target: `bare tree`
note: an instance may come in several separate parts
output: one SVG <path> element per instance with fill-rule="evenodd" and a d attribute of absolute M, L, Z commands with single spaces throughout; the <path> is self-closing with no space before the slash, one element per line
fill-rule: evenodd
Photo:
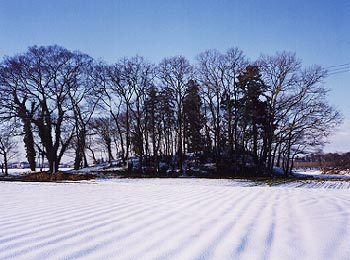
<path fill-rule="evenodd" d="M 207 140 L 213 140 L 214 151 L 217 164 L 223 151 L 228 148 L 230 155 L 242 148 L 239 142 L 239 117 L 240 112 L 237 104 L 241 94 L 237 86 L 237 76 L 244 70 L 248 63 L 242 51 L 237 48 L 231 48 L 224 55 L 216 50 L 208 50 L 200 54 L 197 58 L 198 62 L 197 71 L 197 75 L 201 90 L 206 119 L 205 125 L 207 134 Z"/>
<path fill-rule="evenodd" d="M 184 122 L 183 103 L 185 95 L 186 85 L 188 81 L 192 79 L 193 75 L 193 68 L 185 57 L 181 56 L 176 57 L 166 58 L 159 64 L 158 69 L 158 76 L 160 80 L 163 87 L 169 90 L 176 105 L 175 111 L 176 129 L 176 146 L 177 144 L 176 152 L 178 156 L 179 160 L 179 166 L 181 170 L 182 168 L 184 148 Z"/>
<path fill-rule="evenodd" d="M 221 110 L 221 99 L 224 94 L 225 87 L 224 74 L 225 72 L 224 57 L 221 53 L 216 50 L 209 50 L 202 53 L 197 57 L 198 61 L 197 74 L 201 85 L 201 89 L 204 105 L 207 109 L 208 113 L 205 114 L 207 118 L 206 123 L 207 127 L 210 129 L 210 133 L 213 137 L 216 163 L 220 162 L 219 161 L 220 155 L 220 139 L 222 128 L 222 122 L 223 122 Z"/>
<path fill-rule="evenodd" d="M 123 68 L 123 62 L 121 61 L 111 66 L 105 65 L 99 65 L 98 76 L 100 80 L 100 84 L 99 85 L 104 94 L 101 100 L 101 105 L 104 110 L 109 112 L 115 123 L 119 138 L 121 154 L 121 158 L 125 164 L 127 160 L 128 160 L 131 146 L 130 116 L 130 108 L 133 96 L 133 89 L 127 87 L 125 83 L 125 74 Z"/>
<path fill-rule="evenodd" d="M 319 66 L 312 66 L 303 70 L 300 62 L 293 53 L 282 52 L 272 56 L 261 56 L 258 62 L 262 72 L 264 81 L 268 88 L 267 94 L 269 97 L 273 126 L 270 138 L 270 144 L 273 148 L 269 165 L 272 171 L 272 163 L 276 158 L 278 166 L 282 160 L 286 175 L 290 174 L 293 164 L 293 160 L 296 155 L 311 149 L 318 149 L 324 145 L 326 138 L 332 131 L 342 120 L 340 112 L 328 104 L 327 97 L 328 90 L 322 84 L 327 75 L 327 71 Z"/>
<path fill-rule="evenodd" d="M 272 123 L 269 136 L 268 146 L 270 146 L 269 152 L 270 150 L 268 165 L 267 165 L 272 175 L 272 169 L 275 159 L 277 160 L 277 165 L 280 166 L 281 157 L 282 155 L 281 151 L 285 140 L 284 135 L 285 133 L 283 127 L 282 129 L 283 122 L 287 117 L 288 112 L 295 101 L 295 95 L 291 94 L 297 81 L 299 76 L 298 74 L 301 68 L 301 61 L 297 59 L 294 53 L 283 52 L 275 54 L 274 56 L 262 55 L 257 62 L 259 66 L 264 81 L 267 87 L 267 94 L 269 97 L 268 101 L 271 109 L 270 114 Z"/>
<path fill-rule="evenodd" d="M 108 111 L 115 122 L 116 129 L 118 133 L 118 139 L 120 143 L 121 156 L 124 163 L 128 159 L 132 148 L 139 157 L 140 162 L 138 167 L 142 167 L 143 156 L 146 150 L 144 145 L 149 143 L 145 138 L 145 120 L 144 106 L 147 90 L 153 85 L 154 73 L 154 66 L 148 63 L 140 56 L 122 59 L 113 66 L 102 65 L 99 70 L 100 80 L 100 87 L 104 93 L 101 104 L 104 110 Z"/>
<path fill-rule="evenodd" d="M 21 58 L 18 56 L 13 58 L 6 57 L 0 66 L 0 86 L 1 90 L 0 107 L 0 114 L 2 121 L 11 120 L 14 118 L 19 118 L 22 123 L 23 131 L 23 140 L 27 158 L 31 170 L 34 171 L 36 167 L 36 153 L 34 140 L 33 127 L 31 120 L 35 111 L 35 105 L 23 91 L 24 87 L 27 83 L 26 76 L 21 75 L 26 73 L 21 67 L 21 63 L 26 62 L 23 57 Z"/>
<path fill-rule="evenodd" d="M 92 134 L 93 134 L 98 137 L 94 140 L 103 145 L 106 150 L 107 150 L 108 162 L 111 163 L 114 158 L 113 156 L 112 149 L 112 135 L 114 131 L 113 119 L 109 117 L 101 117 L 99 118 L 93 118 L 89 123 L 89 127 L 91 130 Z M 93 155 L 95 158 L 94 154 Z"/>
<path fill-rule="evenodd" d="M 72 117 L 74 118 L 75 128 L 74 140 L 75 146 L 73 147 L 75 151 L 74 169 L 78 170 L 81 166 L 86 168 L 88 165 L 86 153 L 87 146 L 86 146 L 88 131 L 88 125 L 96 111 L 96 107 L 98 106 L 103 93 L 99 88 L 99 80 L 96 76 L 97 74 L 95 70 L 98 67 L 93 64 L 93 60 L 87 57 L 81 56 L 81 73 L 77 76 L 79 81 L 77 90 L 69 93 L 69 98 L 72 105 Z"/>
<path fill-rule="evenodd" d="M 3 63 L 1 69 L 1 82 L 2 90 L 8 98 L 6 101 L 6 107 L 10 112 L 11 115 L 20 118 L 23 122 L 27 143 L 27 150 L 33 150 L 34 142 L 32 132 L 33 126 L 38 132 L 38 136 L 41 142 L 37 146 L 46 157 L 49 163 L 50 172 L 53 173 L 57 171 L 60 160 L 67 149 L 74 135 L 75 125 L 71 119 L 73 118 L 72 113 L 74 106 L 71 101 L 74 100 L 79 100 L 80 91 L 83 81 L 82 75 L 84 72 L 83 66 L 90 57 L 84 54 L 69 51 L 59 46 L 54 46 L 40 47 L 34 46 L 29 48 L 26 53 L 6 58 Z M 34 159 L 31 155 L 30 162 Z"/>
<path fill-rule="evenodd" d="M 140 56 L 136 56 L 127 60 L 123 60 L 123 83 L 126 88 L 130 90 L 133 94 L 132 102 L 128 104 L 131 118 L 132 118 L 131 124 L 132 130 L 132 140 L 134 151 L 138 155 L 139 159 L 139 170 L 141 170 L 143 161 L 143 157 L 148 143 L 148 139 L 144 136 L 145 132 L 145 103 L 148 89 L 153 86 L 153 82 L 155 75 L 155 69 L 153 65 L 148 63 Z"/>
<path fill-rule="evenodd" d="M 9 175 L 8 174 L 8 164 L 9 160 L 10 160 L 16 156 L 17 152 L 17 142 L 14 135 L 15 135 L 15 129 L 13 125 L 3 122 L 1 122 L 0 131 L 0 155 L 2 156 L 3 162 L 1 166 L 2 171 L 5 176 Z"/>

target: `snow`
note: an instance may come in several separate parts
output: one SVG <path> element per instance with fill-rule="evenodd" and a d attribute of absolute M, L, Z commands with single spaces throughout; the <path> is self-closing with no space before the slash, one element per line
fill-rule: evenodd
<path fill-rule="evenodd" d="M 306 170 L 304 171 L 299 171 L 293 175 L 297 176 L 309 176 L 309 177 L 311 176 L 315 178 L 315 179 L 319 178 L 326 179 L 350 179 L 350 175 L 349 173 L 337 174 L 324 174 L 322 171 L 318 170 Z"/>
<path fill-rule="evenodd" d="M 29 170 L 31 169 L 8 169 L 8 172 L 9 176 L 17 176 L 21 175 L 32 172 Z"/>
<path fill-rule="evenodd" d="M 111 179 L 87 181 L 76 183 L 38 183 L 0 182 L 0 259 L 350 259 L 350 187 L 346 181 L 302 182 L 294 182 L 271 187 L 246 181 L 194 179 Z M 330 188 L 329 183 L 335 184 Z"/>
<path fill-rule="evenodd" d="M 26 168 L 22 169 L 18 168 L 13 168 L 15 169 L 8 169 L 8 175 L 11 176 L 19 176 L 31 173 L 32 171 L 30 169 Z M 69 171 L 73 169 L 71 168 L 61 168 L 58 170 L 63 171 Z M 42 169 L 43 171 L 48 170 L 47 168 L 44 168 Z"/>

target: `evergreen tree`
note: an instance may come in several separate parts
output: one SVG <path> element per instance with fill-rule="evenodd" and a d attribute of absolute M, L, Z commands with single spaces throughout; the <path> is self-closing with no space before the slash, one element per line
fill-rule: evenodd
<path fill-rule="evenodd" d="M 268 123 L 268 108 L 266 98 L 264 94 L 266 87 L 261 77 L 258 66 L 247 66 L 245 72 L 238 76 L 238 85 L 242 92 L 242 96 L 240 100 L 240 106 L 242 109 L 242 122 L 246 129 L 244 141 L 248 142 L 243 147 L 249 147 L 255 163 L 259 172 L 261 165 L 266 162 L 261 161 L 262 157 L 262 151 L 266 150 L 263 136 L 266 129 L 265 127 Z"/>
<path fill-rule="evenodd" d="M 147 90 L 147 96 L 145 102 L 145 134 L 150 141 L 152 147 L 147 147 L 150 145 L 146 141 L 146 151 L 152 149 L 151 154 L 153 158 L 154 166 L 157 171 L 159 171 L 159 160 L 158 158 L 161 141 L 162 135 L 162 125 L 161 118 L 162 120 L 160 96 L 156 87 L 153 85 Z"/>
<path fill-rule="evenodd" d="M 187 85 L 184 101 L 184 108 L 183 108 L 185 120 L 185 135 L 187 147 L 187 151 L 190 153 L 196 153 L 202 150 L 202 137 L 201 132 L 202 126 L 201 103 L 201 99 L 199 93 L 199 87 L 196 81 L 190 80 Z"/>

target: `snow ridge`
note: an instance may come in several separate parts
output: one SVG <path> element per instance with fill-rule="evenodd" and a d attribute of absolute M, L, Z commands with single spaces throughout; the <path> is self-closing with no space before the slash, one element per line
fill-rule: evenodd
<path fill-rule="evenodd" d="M 237 182 L 229 180 L 163 179 L 149 179 L 147 180 L 125 180 L 95 181 L 76 183 L 0 183 L 1 208 L 0 219 L 0 259 L 347 259 L 350 254 L 350 191 L 348 183 L 336 184 L 329 181 L 298 185 L 303 188 L 292 188 L 290 184 L 282 184 L 277 187 L 248 187 L 247 182 Z"/>

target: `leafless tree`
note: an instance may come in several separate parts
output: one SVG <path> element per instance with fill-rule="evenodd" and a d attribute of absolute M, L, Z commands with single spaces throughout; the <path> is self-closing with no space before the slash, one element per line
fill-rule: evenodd
<path fill-rule="evenodd" d="M 72 117 L 74 118 L 75 128 L 74 141 L 75 145 L 73 147 L 75 152 L 74 169 L 79 170 L 80 166 L 87 167 L 88 163 L 86 153 L 86 146 L 88 131 L 88 125 L 96 111 L 103 94 L 99 87 L 100 82 L 96 75 L 97 66 L 95 66 L 93 60 L 87 57 L 83 56 L 81 57 L 81 73 L 77 77 L 79 80 L 77 89 L 73 92 L 69 92 L 69 98 L 72 105 Z"/>
<path fill-rule="evenodd" d="M 103 146 L 107 152 L 108 160 L 109 163 L 112 163 L 113 158 L 114 159 L 112 151 L 112 135 L 115 130 L 114 128 L 113 119 L 109 117 L 102 117 L 98 118 L 93 118 L 89 123 L 89 127 L 91 130 L 92 134 L 93 134 L 98 138 L 95 138 L 95 142 L 97 142 Z M 94 154 L 93 155 L 95 158 Z"/>
<path fill-rule="evenodd" d="M 8 164 L 9 160 L 13 159 L 17 154 L 17 142 L 15 138 L 15 129 L 13 124 L 7 121 L 7 123 L 3 122 L 1 122 L 0 131 L 0 156 L 1 156 L 3 160 L 2 167 L 1 168 L 4 175 L 7 176 L 8 174 Z"/>
<path fill-rule="evenodd" d="M 300 153 L 304 152 L 311 149 L 318 149 L 324 145 L 327 136 L 332 132 L 332 129 L 342 121 L 342 117 L 339 111 L 330 105 L 326 99 L 328 91 L 323 85 L 323 81 L 327 75 L 327 71 L 319 66 L 312 66 L 303 70 L 300 62 L 293 53 L 282 52 L 272 56 L 261 56 L 258 62 L 262 72 L 264 81 L 268 88 L 268 92 L 273 123 L 273 131 L 270 138 L 271 146 L 273 146 L 273 153 L 271 157 L 270 167 L 272 167 L 272 163 L 276 158 L 278 166 L 282 159 L 284 168 L 286 174 L 290 174 L 293 164 L 293 158 Z"/>
<path fill-rule="evenodd" d="M 201 86 L 201 92 L 205 110 L 206 122 L 205 126 L 207 135 L 209 140 L 213 139 L 213 144 L 217 163 L 219 162 L 220 154 L 228 147 L 231 157 L 236 149 L 237 151 L 241 148 L 241 144 L 239 140 L 241 136 L 239 129 L 239 117 L 240 112 L 237 103 L 241 95 L 237 85 L 237 77 L 244 69 L 249 64 L 242 51 L 237 48 L 232 48 L 223 54 L 216 50 L 208 50 L 200 54 L 197 58 L 198 62 L 197 73 L 198 80 Z M 228 143 L 223 142 L 223 135 Z"/>
<path fill-rule="evenodd" d="M 184 134 L 184 122 L 183 103 L 185 95 L 186 85 L 193 77 L 193 68 L 185 57 L 181 56 L 166 58 L 162 60 L 158 67 L 158 72 L 157 74 L 160 80 L 163 87 L 169 90 L 176 105 L 175 111 L 176 131 L 176 137 L 177 141 L 175 142 L 177 146 L 176 151 L 177 155 L 179 159 L 179 168 L 182 169 L 183 158 L 184 148 L 185 148 L 184 141 L 185 141 Z"/>
<path fill-rule="evenodd" d="M 34 149 L 34 140 L 32 132 L 33 127 L 37 131 L 40 142 L 37 146 L 46 157 L 49 163 L 50 172 L 53 173 L 58 170 L 58 166 L 63 155 L 67 149 L 74 135 L 76 126 L 74 123 L 72 112 L 75 106 L 71 101 L 79 102 L 81 86 L 84 82 L 84 66 L 91 58 L 84 54 L 69 51 L 61 47 L 55 46 L 40 47 L 36 46 L 30 47 L 26 53 L 6 58 L 2 64 L 1 69 L 1 85 L 3 93 L 9 98 L 6 101 L 6 107 L 11 115 L 21 119 L 24 127 L 25 133 L 27 153 L 31 163 L 35 157 L 33 157 Z"/>

